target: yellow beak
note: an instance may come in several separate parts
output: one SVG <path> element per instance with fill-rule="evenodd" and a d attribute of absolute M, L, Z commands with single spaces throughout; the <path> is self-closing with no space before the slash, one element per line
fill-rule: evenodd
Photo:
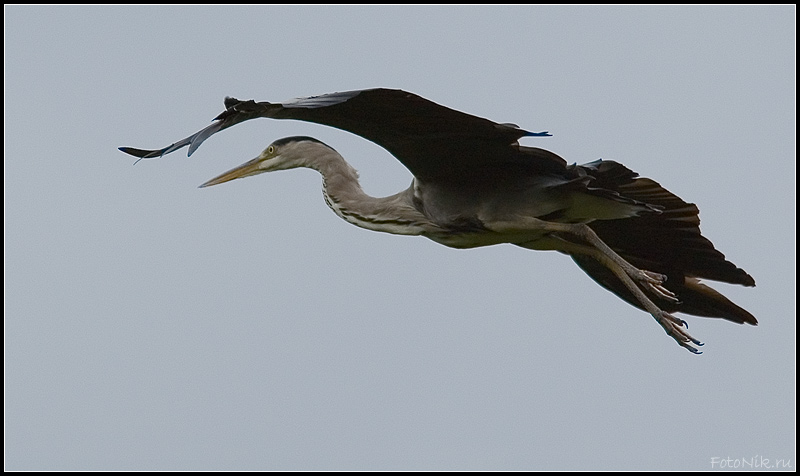
<path fill-rule="evenodd" d="M 262 157 L 257 157 L 214 178 L 213 178 L 199 186 L 199 188 L 204 188 L 233 180 L 265 172 L 267 171 L 259 166 L 263 161 Z"/>

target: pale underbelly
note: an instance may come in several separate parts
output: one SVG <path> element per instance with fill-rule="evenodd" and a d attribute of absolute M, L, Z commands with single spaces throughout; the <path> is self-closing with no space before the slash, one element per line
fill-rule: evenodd
<path fill-rule="evenodd" d="M 523 233 L 500 233 L 489 231 L 454 233 L 423 233 L 424 236 L 438 243 L 449 247 L 463 249 L 495 245 L 507 243 L 512 244 L 525 244 L 528 248 L 536 242 L 549 236 L 551 232 L 543 231 L 527 231 Z"/>

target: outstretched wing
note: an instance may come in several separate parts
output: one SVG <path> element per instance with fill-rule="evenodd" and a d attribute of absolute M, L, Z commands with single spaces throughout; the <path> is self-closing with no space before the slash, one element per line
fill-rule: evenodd
<path fill-rule="evenodd" d="M 276 103 L 248 101 L 242 101 L 232 98 L 225 98 L 226 110 L 214 119 L 211 125 L 187 138 L 160 150 L 147 150 L 124 147 L 119 150 L 141 158 L 159 157 L 189 145 L 190 156 L 203 141 L 215 133 L 244 121 L 259 117 L 300 120 L 329 126 L 348 131 L 367 139 L 385 148 L 406 166 L 415 176 L 424 180 L 452 180 L 469 179 L 485 167 L 511 164 L 530 173 L 564 173 L 566 162 L 555 154 L 534 158 L 519 151 L 517 140 L 525 136 L 548 136 L 547 132 L 532 133 L 510 124 L 502 124 L 445 107 L 411 93 L 390 89 L 369 89 L 328 94 Z"/>

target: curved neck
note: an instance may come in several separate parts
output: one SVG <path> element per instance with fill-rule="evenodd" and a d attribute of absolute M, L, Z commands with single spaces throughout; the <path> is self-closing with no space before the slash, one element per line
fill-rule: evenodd
<path fill-rule="evenodd" d="M 352 224 L 370 230 L 395 234 L 410 235 L 417 235 L 433 231 L 437 227 L 413 206 L 413 190 L 410 188 L 397 194 L 381 198 L 372 197 L 364 193 L 359 182 L 358 172 L 337 152 L 326 147 L 327 153 L 316 156 L 314 161 L 307 166 L 320 172 L 323 178 L 323 192 L 326 203 L 337 215 Z"/>

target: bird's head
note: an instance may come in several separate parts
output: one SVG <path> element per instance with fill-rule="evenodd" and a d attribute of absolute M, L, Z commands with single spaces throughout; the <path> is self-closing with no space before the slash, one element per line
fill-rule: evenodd
<path fill-rule="evenodd" d="M 294 136 L 276 140 L 271 144 L 255 158 L 216 177 L 202 184 L 200 188 L 208 187 L 236 179 L 273 171 L 304 167 L 314 167 L 310 160 L 319 156 L 319 150 L 334 150 L 320 141 L 311 137 L 301 136 Z"/>

